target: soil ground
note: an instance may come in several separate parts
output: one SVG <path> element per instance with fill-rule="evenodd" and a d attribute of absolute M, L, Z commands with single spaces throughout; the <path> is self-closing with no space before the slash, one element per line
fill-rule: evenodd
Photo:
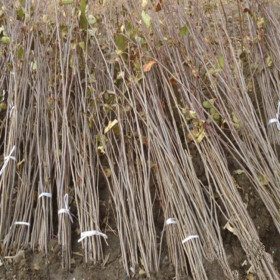
<path fill-rule="evenodd" d="M 78 235 L 74 229 L 72 239 L 73 240 L 72 267 L 70 271 L 63 270 L 61 263 L 61 248 L 57 243 L 55 238 L 50 242 L 48 255 L 38 252 L 34 252 L 30 249 L 22 250 L 13 258 L 1 258 L 0 263 L 0 280 L 10 279 L 23 280 L 49 280 L 56 279 L 60 280 L 121 279 L 130 279 L 124 270 L 122 263 L 118 237 L 113 232 L 107 232 L 108 236 L 108 246 L 104 245 L 104 263 L 94 264 L 86 264 L 83 260 L 83 250 L 81 245 L 76 242 Z M 254 191 L 245 175 L 235 175 L 236 182 L 240 188 L 240 192 L 257 229 L 260 237 L 268 253 L 272 254 L 276 268 L 280 268 L 280 240 L 277 231 L 269 214 L 260 198 Z M 246 273 L 250 266 L 245 263 L 246 257 L 237 238 L 230 232 L 226 230 L 222 230 L 224 245 L 230 265 L 232 269 L 238 271 L 239 279 L 250 279 Z M 166 248 L 163 248 L 161 267 L 161 273 L 153 276 L 154 279 L 173 279 L 175 276 L 175 272 L 171 264 L 169 263 Z M 204 263 L 210 280 L 224 280 L 226 277 L 217 263 Z M 104 208 L 108 207 L 108 203 L 110 199 L 109 191 L 103 189 Z M 132 279 L 146 279 L 146 275 L 139 273 L 132 275 Z M 204 177 L 203 168 L 197 157 L 197 167 L 202 170 L 196 172 L 201 172 L 201 176 L 202 182 Z M 239 168 L 232 159 L 227 158 L 233 171 Z M 188 276 L 182 276 L 182 279 L 193 279 Z M 221 224 L 226 224 L 224 223 L 221 218 Z"/>

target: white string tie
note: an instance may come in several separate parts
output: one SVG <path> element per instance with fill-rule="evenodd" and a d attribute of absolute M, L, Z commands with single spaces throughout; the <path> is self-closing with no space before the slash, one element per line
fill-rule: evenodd
<path fill-rule="evenodd" d="M 81 233 L 81 238 L 77 241 L 80 242 L 87 237 L 96 236 L 101 236 L 106 239 L 109 237 L 105 234 L 101 232 L 94 230 L 90 231 L 86 231 Z"/>
<path fill-rule="evenodd" d="M 182 239 L 182 244 L 183 244 L 189 241 L 190 240 L 199 238 L 199 236 L 197 235 L 189 235 L 188 237 L 183 240 Z"/>
<path fill-rule="evenodd" d="M 16 146 L 13 146 L 13 147 L 9 155 L 4 157 L 4 163 L 0 171 L 0 176 L 2 175 L 5 169 L 8 164 L 9 160 L 14 160 L 16 163 L 16 157 L 12 156 L 12 155 L 16 148 Z"/>
<path fill-rule="evenodd" d="M 46 196 L 44 197 L 52 198 L 52 193 L 43 192 L 38 196 L 39 200 L 40 198 Z"/>
<path fill-rule="evenodd" d="M 17 221 L 13 223 L 15 224 L 13 225 L 19 225 L 30 226 L 30 223 L 26 222 Z"/>
<path fill-rule="evenodd" d="M 172 224 L 176 224 L 177 222 L 175 218 L 168 218 L 165 222 L 165 226 Z"/>
<path fill-rule="evenodd" d="M 278 131 L 279 129 L 280 131 L 280 118 L 279 120 L 280 116 L 280 99 L 278 102 L 278 106 L 276 116 L 276 118 L 273 118 L 268 121 L 267 126 L 269 126 L 274 123 L 276 123 Z"/>
<path fill-rule="evenodd" d="M 63 214 L 63 213 L 68 215 L 72 223 L 73 223 L 73 220 L 72 215 L 70 211 L 68 199 L 68 194 L 65 194 L 64 197 L 64 202 L 65 208 L 61 208 L 58 212 L 58 214 Z"/>

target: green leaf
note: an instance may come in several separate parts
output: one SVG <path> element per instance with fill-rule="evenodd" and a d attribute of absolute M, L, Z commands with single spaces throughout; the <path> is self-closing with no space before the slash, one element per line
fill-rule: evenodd
<path fill-rule="evenodd" d="M 22 59 L 23 55 L 23 48 L 21 45 L 18 50 L 18 58 L 21 59 Z"/>
<path fill-rule="evenodd" d="M 132 25 L 131 21 L 126 21 L 125 28 L 126 26 L 126 33 L 129 37 L 133 31 L 132 26 Z"/>
<path fill-rule="evenodd" d="M 219 63 L 220 68 L 223 68 L 224 66 L 224 58 L 221 54 L 219 57 L 219 61 L 218 59 Z"/>
<path fill-rule="evenodd" d="M 272 59 L 269 55 L 266 59 L 266 63 L 267 67 L 272 67 L 273 63 Z"/>
<path fill-rule="evenodd" d="M 96 28 L 91 28 L 93 29 L 88 29 L 88 34 L 90 37 L 94 37 L 98 29 Z"/>
<path fill-rule="evenodd" d="M 24 20 L 25 16 L 25 14 L 22 8 L 18 10 L 17 13 L 17 19 L 20 20 Z"/>
<path fill-rule="evenodd" d="M 84 50 L 85 48 L 85 44 L 82 40 L 80 43 L 79 41 L 79 47 Z"/>
<path fill-rule="evenodd" d="M 73 4 L 73 0 L 61 0 L 61 5 L 66 5 Z"/>
<path fill-rule="evenodd" d="M 258 178 L 260 183 L 264 186 L 267 186 L 269 183 L 269 181 L 266 175 L 260 174 L 258 174 Z"/>
<path fill-rule="evenodd" d="M 238 130 L 240 130 L 242 128 L 241 124 L 239 120 L 234 112 L 232 112 L 232 120 L 234 127 Z"/>
<path fill-rule="evenodd" d="M 196 117 L 196 112 L 192 110 L 189 110 L 185 108 L 181 111 L 183 112 L 185 116 L 187 121 L 189 121 L 195 119 L 196 119 L 197 115 Z"/>
<path fill-rule="evenodd" d="M 34 61 L 30 63 L 31 69 L 34 71 L 38 70 L 37 69 L 37 61 Z"/>
<path fill-rule="evenodd" d="M 232 119 L 234 123 L 239 123 L 239 121 L 235 113 L 233 111 L 232 115 Z"/>
<path fill-rule="evenodd" d="M 216 109 L 213 107 L 211 108 L 210 109 L 210 113 L 213 118 L 215 121 L 219 121 L 220 120 L 220 116 Z"/>
<path fill-rule="evenodd" d="M 128 40 L 124 35 L 120 34 L 116 34 L 115 41 L 116 44 L 118 48 L 118 50 L 123 51 L 127 49 L 128 45 Z"/>
<path fill-rule="evenodd" d="M 257 25 L 259 29 L 264 29 L 266 26 L 266 19 L 262 17 L 258 18 L 257 19 Z"/>
<path fill-rule="evenodd" d="M 219 68 L 214 69 L 212 68 L 209 70 L 210 74 L 214 75 L 221 72 L 222 70 L 223 69 Z"/>
<path fill-rule="evenodd" d="M 141 14 L 142 19 L 146 26 L 149 28 L 151 27 L 151 17 L 143 10 Z"/>
<path fill-rule="evenodd" d="M 5 111 L 7 107 L 6 103 L 2 102 L 0 104 L 0 111 L 1 113 L 4 109 Z"/>
<path fill-rule="evenodd" d="M 90 25 L 94 25 L 97 21 L 95 17 L 93 15 L 89 15 L 88 18 L 88 22 Z"/>
<path fill-rule="evenodd" d="M 180 28 L 179 31 L 179 36 L 182 37 L 187 36 L 189 32 L 189 31 L 188 27 L 184 26 Z"/>
<path fill-rule="evenodd" d="M 87 29 L 88 22 L 86 16 L 86 10 L 87 0 L 81 0 L 80 3 L 80 25 L 82 29 Z"/>
<path fill-rule="evenodd" d="M 4 36 L 1 38 L 1 42 L 5 44 L 10 44 L 10 38 L 8 36 Z"/>
<path fill-rule="evenodd" d="M 209 109 L 213 108 L 214 102 L 216 100 L 213 99 L 208 100 L 210 101 L 205 101 L 203 102 L 203 106 L 205 109 Z"/>

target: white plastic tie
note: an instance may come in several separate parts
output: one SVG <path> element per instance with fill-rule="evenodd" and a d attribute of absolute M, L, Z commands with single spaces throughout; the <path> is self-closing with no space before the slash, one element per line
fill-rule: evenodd
<path fill-rule="evenodd" d="M 81 238 L 77 241 L 80 242 L 84 239 L 88 237 L 95 236 L 101 236 L 106 239 L 109 237 L 105 234 L 101 232 L 94 230 L 90 231 L 86 231 L 81 233 Z"/>
<path fill-rule="evenodd" d="M 280 118 L 279 120 L 280 116 L 280 99 L 278 102 L 278 106 L 277 110 L 276 117 L 269 120 L 267 124 L 267 126 L 269 126 L 274 123 L 276 123 L 278 131 L 279 129 L 280 131 Z"/>
<path fill-rule="evenodd" d="M 67 214 L 69 217 L 72 223 L 73 223 L 73 220 L 72 215 L 70 211 L 68 199 L 68 194 L 65 194 L 64 196 L 64 200 L 65 208 L 61 208 L 58 212 L 58 214 Z"/>
<path fill-rule="evenodd" d="M 177 222 L 175 218 L 168 218 L 165 222 L 165 226 L 172 224 L 176 224 Z"/>
<path fill-rule="evenodd" d="M 193 239 L 196 239 L 200 237 L 197 235 L 189 235 L 188 237 L 183 240 L 182 239 L 182 244 L 183 244 Z"/>
<path fill-rule="evenodd" d="M 52 197 L 52 193 L 42 192 L 38 197 L 39 199 L 43 197 L 53 198 Z"/>
<path fill-rule="evenodd" d="M 13 225 L 19 225 L 30 226 L 30 223 L 26 222 L 17 221 L 13 223 L 15 224 Z"/>
<path fill-rule="evenodd" d="M 13 146 L 12 150 L 10 151 L 9 155 L 4 157 L 4 163 L 0 171 L 0 176 L 2 175 L 5 169 L 8 164 L 9 160 L 12 160 L 16 162 L 16 157 L 12 156 L 12 155 L 16 148 L 16 146 Z"/>

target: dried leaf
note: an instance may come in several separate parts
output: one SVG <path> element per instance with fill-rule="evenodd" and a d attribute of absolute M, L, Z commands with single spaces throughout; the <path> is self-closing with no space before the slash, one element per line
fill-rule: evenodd
<path fill-rule="evenodd" d="M 250 273 L 250 274 L 247 275 L 247 280 L 255 280 L 255 279 L 254 275 Z"/>
<path fill-rule="evenodd" d="M 25 254 L 24 250 L 19 250 L 15 256 L 13 258 L 14 263 L 20 263 L 22 259 L 25 259 Z"/>
<path fill-rule="evenodd" d="M 202 142 L 206 135 L 206 133 L 203 127 L 199 128 L 195 128 L 192 130 L 190 132 L 187 136 L 187 137 L 190 141 L 194 141 L 198 144 L 200 144 Z"/>
<path fill-rule="evenodd" d="M 146 271 L 142 269 L 139 270 L 139 275 L 146 275 Z"/>
<path fill-rule="evenodd" d="M 33 266 L 33 269 L 37 271 L 41 270 L 40 269 L 40 266 L 39 265 L 35 263 Z"/>
<path fill-rule="evenodd" d="M 238 235 L 236 233 L 236 229 L 233 228 L 229 223 L 228 221 L 225 226 L 224 225 L 223 229 L 226 229 L 235 235 Z"/>
<path fill-rule="evenodd" d="M 110 258 L 110 254 L 111 253 L 107 254 L 105 258 L 103 263 L 103 267 L 105 267 Z"/>
<path fill-rule="evenodd" d="M 156 62 L 157 61 L 149 61 L 148 63 L 143 66 L 143 71 L 145 72 L 149 72 L 151 70 L 153 66 Z"/>
<path fill-rule="evenodd" d="M 98 146 L 97 150 L 98 148 L 98 150 L 101 154 L 105 154 L 105 150 L 103 146 Z"/>
<path fill-rule="evenodd" d="M 148 3 L 148 1 L 146 0 L 142 0 L 142 4 L 141 5 L 143 9 L 145 9 Z"/>
<path fill-rule="evenodd" d="M 110 177 L 112 173 L 110 168 L 107 168 L 103 171 L 105 172 L 105 175 L 108 179 Z"/>
<path fill-rule="evenodd" d="M 83 257 L 84 255 L 82 253 L 78 252 L 73 252 L 73 254 L 78 256 Z M 80 231 L 78 231 L 77 234 L 80 235 Z"/>
<path fill-rule="evenodd" d="M 240 169 L 236 169 L 238 170 L 234 170 L 233 173 L 235 175 L 240 175 L 244 173 L 244 170 Z"/>
<path fill-rule="evenodd" d="M 173 85 L 177 85 L 178 83 L 178 82 L 172 75 L 169 79 L 170 84 Z"/>
<path fill-rule="evenodd" d="M 244 8 L 243 12 L 246 13 L 248 13 L 252 18 L 253 16 L 253 14 L 251 10 L 247 8 Z"/>
<path fill-rule="evenodd" d="M 118 80 L 122 79 L 120 80 L 124 79 L 124 72 L 122 71 L 120 71 L 117 75 L 116 79 Z"/>
<path fill-rule="evenodd" d="M 21 160 L 21 161 L 17 163 L 17 168 L 19 168 L 25 161 L 25 159 Z"/>
<path fill-rule="evenodd" d="M 156 5 L 155 9 L 157 13 L 158 12 L 162 10 L 162 6 L 161 3 L 162 5 L 162 0 L 160 0 Z"/>
<path fill-rule="evenodd" d="M 108 133 L 117 123 L 118 125 L 118 120 L 114 119 L 116 120 L 110 121 L 109 122 L 107 126 L 104 130 L 104 134 Z"/>
<path fill-rule="evenodd" d="M 203 130 L 202 128 L 199 132 L 199 133 L 196 138 L 196 143 L 199 144 L 202 142 L 206 135 L 204 128 Z"/>

